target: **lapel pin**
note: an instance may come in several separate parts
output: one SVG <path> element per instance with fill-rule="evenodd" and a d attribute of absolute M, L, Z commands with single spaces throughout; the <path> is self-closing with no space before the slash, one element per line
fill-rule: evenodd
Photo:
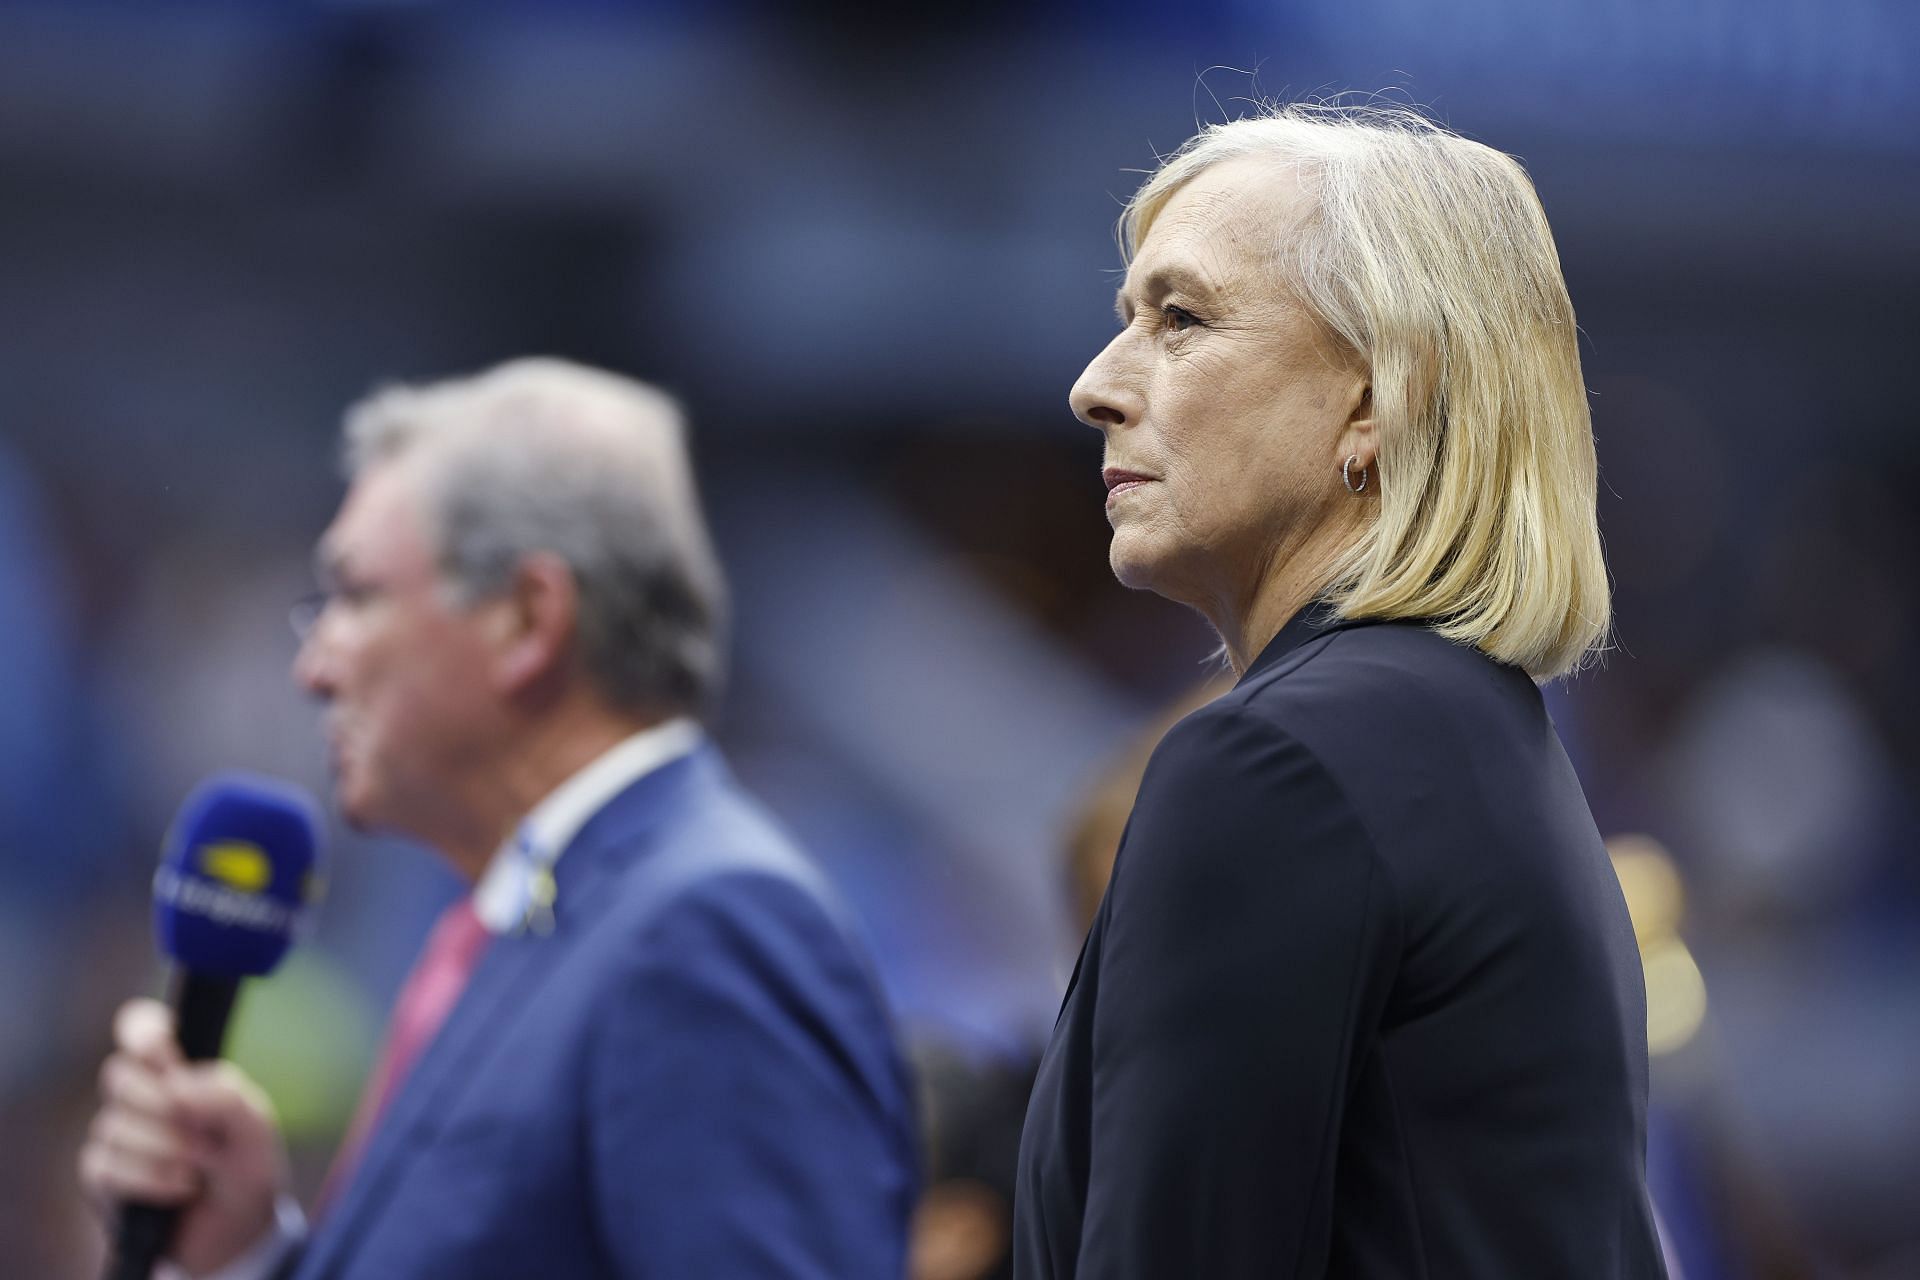
<path fill-rule="evenodd" d="M 529 871 L 526 890 L 527 900 L 521 924 L 522 931 L 544 937 L 553 933 L 555 925 L 554 905 L 557 895 L 557 889 L 551 869 L 542 864 Z"/>

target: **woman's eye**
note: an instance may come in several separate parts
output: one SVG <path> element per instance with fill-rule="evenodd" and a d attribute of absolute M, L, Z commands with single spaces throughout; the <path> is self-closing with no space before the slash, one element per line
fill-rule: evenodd
<path fill-rule="evenodd" d="M 1197 318 L 1191 313 L 1177 306 L 1168 305 L 1162 308 L 1162 326 L 1164 331 L 1170 333 L 1184 332 L 1197 324 Z"/>

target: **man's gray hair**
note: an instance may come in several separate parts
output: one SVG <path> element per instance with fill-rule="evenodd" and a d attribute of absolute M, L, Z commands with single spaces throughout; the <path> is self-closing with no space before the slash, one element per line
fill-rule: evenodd
<path fill-rule="evenodd" d="M 698 711 L 717 695 L 724 673 L 725 583 L 702 517 L 685 445 L 682 415 L 672 399 L 650 386 L 604 371 L 549 358 L 515 360 L 469 378 L 383 389 L 349 410 L 344 428 L 347 477 L 403 454 L 424 454 L 429 524 L 445 575 L 464 600 L 475 600 L 506 587 L 523 556 L 536 552 L 554 553 L 570 566 L 578 587 L 578 653 L 586 671 L 608 703 L 628 710 Z"/>

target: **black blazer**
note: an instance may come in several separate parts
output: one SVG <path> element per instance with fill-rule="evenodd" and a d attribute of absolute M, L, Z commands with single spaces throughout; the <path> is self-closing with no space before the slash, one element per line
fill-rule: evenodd
<path fill-rule="evenodd" d="M 1235 1280 L 1246 1277 L 1538 1280 L 1665 1276 L 1643 1178 L 1647 1060 L 1643 974 L 1621 891 L 1538 690 L 1525 674 L 1413 624 L 1329 623 L 1303 613 L 1283 628 L 1233 691 L 1177 724 L 1154 754 L 1034 1088 L 1019 1158 L 1014 1274 L 1022 1280 Z"/>

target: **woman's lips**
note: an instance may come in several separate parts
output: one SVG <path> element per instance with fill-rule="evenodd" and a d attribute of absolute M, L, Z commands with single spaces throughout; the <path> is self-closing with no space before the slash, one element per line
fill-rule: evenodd
<path fill-rule="evenodd" d="M 1141 487 L 1154 481 L 1155 477 L 1119 468 L 1109 468 L 1103 470 L 1103 478 L 1108 490 L 1107 500 L 1109 504 L 1121 494 Z"/>

